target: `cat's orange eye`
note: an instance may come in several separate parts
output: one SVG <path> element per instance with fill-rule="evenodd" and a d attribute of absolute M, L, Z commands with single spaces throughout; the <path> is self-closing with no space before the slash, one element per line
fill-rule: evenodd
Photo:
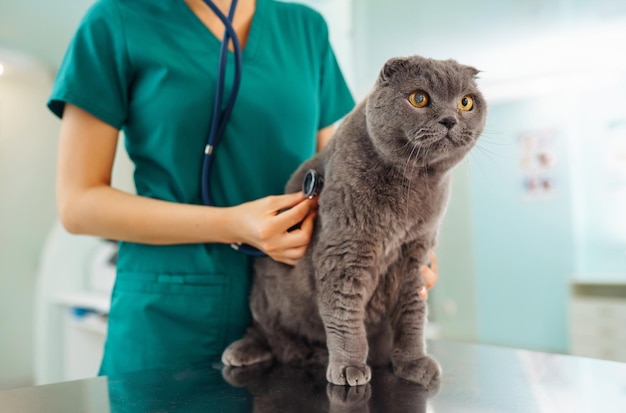
<path fill-rule="evenodd" d="M 409 101 L 414 107 L 421 108 L 427 105 L 429 101 L 429 97 L 427 93 L 423 91 L 419 90 L 414 92 L 409 95 Z"/>
<path fill-rule="evenodd" d="M 459 99 L 457 107 L 459 109 L 463 111 L 470 111 L 473 107 L 473 102 L 474 104 L 473 98 L 469 95 L 465 95 L 465 96 L 460 99 Z"/>

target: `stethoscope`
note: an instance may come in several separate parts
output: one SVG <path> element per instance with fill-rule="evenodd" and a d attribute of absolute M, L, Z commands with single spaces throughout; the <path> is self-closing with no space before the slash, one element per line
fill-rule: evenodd
<path fill-rule="evenodd" d="M 203 0 L 212 10 L 225 26 L 224 34 L 221 41 L 218 66 L 217 90 L 215 95 L 212 121 L 204 151 L 201 178 L 201 191 L 203 204 L 209 206 L 215 206 L 210 190 L 211 172 L 215 156 L 215 150 L 222 137 L 227 123 L 232 111 L 241 81 L 241 68 L 242 54 L 239 40 L 232 24 L 237 3 L 237 0 L 232 0 L 227 18 L 211 0 Z M 323 178 L 313 169 L 309 169 L 305 174 L 302 185 L 302 189 L 306 197 L 313 198 L 317 196 L 323 186 Z M 229 41 L 232 41 L 235 61 L 233 84 L 226 104 L 223 108 L 226 63 Z M 230 245 L 234 250 L 253 256 L 263 256 L 267 254 L 252 246 L 238 243 Z"/>

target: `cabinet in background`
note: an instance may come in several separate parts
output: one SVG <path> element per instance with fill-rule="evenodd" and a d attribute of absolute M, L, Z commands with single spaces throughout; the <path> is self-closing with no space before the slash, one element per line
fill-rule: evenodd
<path fill-rule="evenodd" d="M 569 331 L 570 352 L 575 355 L 626 362 L 626 277 L 622 279 L 593 281 L 575 281 L 571 284 Z"/>

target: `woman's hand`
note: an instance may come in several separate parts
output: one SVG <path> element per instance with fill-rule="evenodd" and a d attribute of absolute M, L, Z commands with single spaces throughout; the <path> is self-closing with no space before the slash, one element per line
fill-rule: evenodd
<path fill-rule="evenodd" d="M 304 255 L 311 238 L 317 206 L 317 199 L 307 199 L 302 193 L 294 193 L 285 195 L 271 196 L 248 202 L 232 208 L 232 217 L 239 221 L 233 222 L 234 228 L 240 229 L 236 235 L 240 242 L 251 245 L 263 251 L 274 260 L 294 266 Z M 301 223 L 297 229 L 288 230 Z"/>
<path fill-rule="evenodd" d="M 424 300 L 428 300 L 428 290 L 433 287 L 436 283 L 438 279 L 438 273 L 437 258 L 433 250 L 428 253 L 432 264 L 422 266 L 421 271 L 425 281 L 426 285 L 421 287 L 419 294 Z"/>

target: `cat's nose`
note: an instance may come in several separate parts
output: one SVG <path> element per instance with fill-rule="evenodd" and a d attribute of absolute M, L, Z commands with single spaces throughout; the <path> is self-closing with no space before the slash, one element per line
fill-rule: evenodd
<path fill-rule="evenodd" d="M 440 120 L 439 123 L 447 127 L 447 129 L 450 129 L 457 124 L 457 121 L 455 117 L 449 116 L 450 117 L 446 117 Z"/>

